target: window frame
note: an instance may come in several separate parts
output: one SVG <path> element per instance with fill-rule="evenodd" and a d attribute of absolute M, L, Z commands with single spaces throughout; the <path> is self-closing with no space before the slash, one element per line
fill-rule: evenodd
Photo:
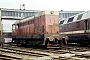
<path fill-rule="evenodd" d="M 79 14 L 81 15 L 78 15 L 77 20 L 80 20 L 82 18 L 83 14 Z"/>
<path fill-rule="evenodd" d="M 68 19 L 67 23 L 68 23 L 73 21 L 74 17 L 72 17 Z"/>

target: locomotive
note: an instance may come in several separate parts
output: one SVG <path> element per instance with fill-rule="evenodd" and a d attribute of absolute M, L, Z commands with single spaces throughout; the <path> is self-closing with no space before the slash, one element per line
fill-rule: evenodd
<path fill-rule="evenodd" d="M 84 12 L 70 17 L 60 21 L 60 35 L 62 35 L 62 37 L 65 42 L 65 44 L 74 43 L 82 45 L 90 45 L 90 11 L 86 11 L 88 12 Z"/>
<path fill-rule="evenodd" d="M 49 44 L 59 44 L 60 43 L 59 32 L 59 26 L 54 26 L 59 24 L 59 13 L 56 11 L 41 11 L 39 12 L 34 15 L 30 17 L 25 18 L 21 20 L 15 22 L 12 26 L 12 43 L 19 44 L 24 45 L 22 44 L 33 45 L 43 45 L 47 46 Z"/>
<path fill-rule="evenodd" d="M 2 34 L 2 21 L 0 19 L 0 45 L 4 44 L 5 42 L 5 40 Z"/>

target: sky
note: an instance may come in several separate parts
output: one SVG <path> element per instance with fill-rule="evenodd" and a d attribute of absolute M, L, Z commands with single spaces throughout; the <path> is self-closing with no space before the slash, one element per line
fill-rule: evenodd
<path fill-rule="evenodd" d="M 90 10 L 90 6 L 89 8 L 90 4 L 90 0 L 0 0 L 0 8 L 5 8 L 16 9 L 20 9 L 20 4 L 23 5 L 21 4 L 25 4 L 25 9 L 28 10 L 48 10 L 61 11 L 59 10 L 68 11 L 86 11 Z"/>
<path fill-rule="evenodd" d="M 4 8 L 15 9 L 20 9 L 20 4 L 23 5 L 21 4 L 25 4 L 25 9 L 28 10 L 45 10 L 58 11 L 62 11 L 60 10 L 67 11 L 86 11 L 90 10 L 90 6 L 89 8 L 90 4 L 90 0 L 0 0 L 0 8 Z M 11 32 L 12 28 L 12 23 L 14 23 L 14 19 L 13 21 L 11 20 L 2 20 L 3 26 L 3 28 L 4 26 L 3 31 L 7 32 Z M 9 23 L 6 23 L 7 22 Z"/>

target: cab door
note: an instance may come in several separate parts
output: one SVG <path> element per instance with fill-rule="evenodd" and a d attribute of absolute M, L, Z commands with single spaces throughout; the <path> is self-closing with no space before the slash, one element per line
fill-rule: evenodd
<path fill-rule="evenodd" d="M 84 22 L 84 32 L 85 34 L 89 33 L 88 26 L 88 21 L 87 18 Z"/>

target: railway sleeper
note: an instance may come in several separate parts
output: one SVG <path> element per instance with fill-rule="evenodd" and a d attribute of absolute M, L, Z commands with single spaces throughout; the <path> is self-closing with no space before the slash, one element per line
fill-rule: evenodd
<path fill-rule="evenodd" d="M 40 57 L 45 56 L 49 56 L 49 55 L 37 53 L 36 52 L 24 51 L 13 49 L 9 49 L 12 50 L 14 51 L 8 51 L 10 50 L 7 48 L 4 49 L 8 49 L 8 50 L 4 50 L 4 52 L 14 53 L 19 54 L 32 56 Z M 3 51 L 2 49 L 1 51 Z"/>
<path fill-rule="evenodd" d="M 0 54 L 0 56 L 4 57 L 9 58 L 20 60 L 22 60 L 22 58 L 19 58 L 15 57 L 2 54 Z"/>

